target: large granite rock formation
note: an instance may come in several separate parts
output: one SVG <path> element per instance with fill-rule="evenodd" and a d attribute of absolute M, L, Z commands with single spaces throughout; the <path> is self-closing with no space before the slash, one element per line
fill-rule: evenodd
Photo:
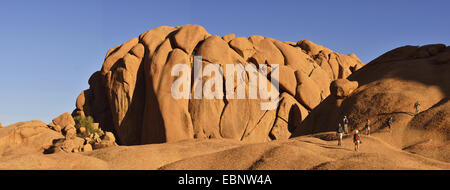
<path fill-rule="evenodd" d="M 196 25 L 187 25 L 179 27 L 162 26 L 146 32 L 108 51 L 101 70 L 93 74 L 89 80 L 90 88 L 82 92 L 77 99 L 73 115 L 91 115 L 103 130 L 115 132 L 120 143 L 126 145 L 171 142 L 196 138 L 226 138 L 254 142 L 260 142 L 289 137 L 291 133 L 309 113 L 313 109 L 330 94 L 329 85 L 333 80 L 345 78 L 364 65 L 355 55 L 343 55 L 305 40 L 297 42 L 283 42 L 270 38 L 260 36 L 240 37 L 229 35 L 222 37 L 211 35 L 203 27 Z M 226 95 L 222 98 L 210 99 L 174 99 L 170 93 L 172 82 L 178 78 L 171 75 L 171 70 L 174 64 L 182 63 L 193 69 L 194 56 L 202 56 L 202 68 L 211 63 L 219 64 L 225 70 L 225 64 L 241 64 L 245 66 L 252 64 L 279 65 L 280 103 L 276 110 L 261 110 L 259 106 L 263 99 L 235 99 Z M 204 77 L 203 83 L 191 85 L 208 85 L 204 82 L 214 76 Z M 248 86 L 248 74 L 244 81 Z"/>

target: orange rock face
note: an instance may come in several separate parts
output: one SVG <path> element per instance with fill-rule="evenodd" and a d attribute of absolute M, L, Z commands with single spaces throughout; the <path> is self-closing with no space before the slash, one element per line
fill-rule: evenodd
<path fill-rule="evenodd" d="M 292 42 L 283 42 L 261 36 L 237 37 L 231 34 L 220 37 L 209 34 L 203 27 L 196 25 L 187 25 L 176 27 L 162 26 L 145 32 L 139 36 L 109 50 L 100 71 L 93 74 L 89 80 L 90 88 L 82 92 L 77 99 L 76 108 L 72 115 L 81 115 L 92 116 L 102 129 L 114 132 L 117 136 L 120 144 L 128 145 L 171 142 L 196 138 L 226 138 L 254 142 L 262 142 L 277 139 L 286 139 L 309 113 L 314 108 L 330 94 L 329 85 L 335 79 L 345 78 L 364 65 L 356 56 L 340 54 L 308 41 Z M 170 73 L 174 64 L 185 64 L 193 71 L 194 56 L 202 56 L 201 63 L 204 68 L 211 63 L 218 64 L 226 73 L 226 64 L 254 65 L 258 69 L 260 64 L 266 65 L 270 68 L 277 63 L 280 69 L 279 86 L 280 101 L 276 110 L 261 110 L 260 103 L 266 101 L 258 97 L 254 99 L 236 99 L 225 95 L 221 98 L 209 99 L 175 99 L 170 95 L 172 83 L 178 79 Z M 250 78 L 246 74 L 243 81 L 233 80 L 228 82 L 236 84 L 244 82 L 247 87 L 245 91 L 246 98 L 250 93 L 248 89 Z M 208 85 L 205 81 L 215 76 L 206 76 L 200 85 Z M 192 77 L 191 86 L 191 94 L 196 83 Z M 270 86 L 269 78 L 259 78 Z M 223 78 L 224 85 L 230 79 Z"/>
<path fill-rule="evenodd" d="M 371 133 L 378 135 L 387 142 L 402 149 L 406 147 L 406 149 L 445 161 L 449 161 L 448 152 L 443 149 L 439 152 L 439 148 L 448 147 L 450 136 L 449 104 L 450 88 L 450 63 L 447 58 L 450 51 L 450 47 L 440 44 L 419 47 L 413 46 L 408 46 L 397 48 L 382 55 L 351 75 L 346 79 L 339 79 L 331 83 L 330 88 L 331 94 L 315 108 L 295 131 L 293 136 L 299 136 L 316 133 L 336 130 L 344 115 L 348 116 L 350 129 L 364 131 L 365 123 L 368 118 L 371 122 Z M 389 117 L 393 117 L 392 130 L 388 129 L 386 122 Z M 419 104 L 417 112 L 415 106 L 417 101 Z M 424 145 L 415 145 L 421 142 L 426 142 Z M 315 50 L 311 48 L 311 53 Z"/>

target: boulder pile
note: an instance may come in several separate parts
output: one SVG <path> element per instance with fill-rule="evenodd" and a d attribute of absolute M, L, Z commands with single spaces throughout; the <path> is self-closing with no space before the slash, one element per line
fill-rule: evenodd
<path fill-rule="evenodd" d="M 92 119 L 87 118 L 82 116 L 77 117 L 77 123 L 74 119 L 70 114 L 66 112 L 54 119 L 48 125 L 48 127 L 62 134 L 64 138 L 53 139 L 53 144 L 44 152 L 49 153 L 53 153 L 62 151 L 65 152 L 86 152 L 91 151 L 95 149 L 103 148 L 117 145 L 114 135 L 110 132 L 105 132 L 97 126 L 100 124 L 96 123 L 92 123 Z"/>

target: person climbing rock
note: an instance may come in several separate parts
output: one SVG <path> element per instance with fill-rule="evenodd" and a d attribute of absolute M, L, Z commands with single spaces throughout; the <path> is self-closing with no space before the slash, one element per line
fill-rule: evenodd
<path fill-rule="evenodd" d="M 419 108 L 420 104 L 418 100 L 414 105 L 414 107 L 417 115 L 419 112 Z"/>
<path fill-rule="evenodd" d="M 360 131 L 356 130 L 354 135 L 353 137 L 353 141 L 355 145 L 355 151 L 358 151 L 359 149 L 359 145 L 362 143 L 360 139 L 359 132 Z"/>
<path fill-rule="evenodd" d="M 365 125 L 366 133 L 369 137 L 370 135 L 370 121 L 368 118 Z"/>
<path fill-rule="evenodd" d="M 348 116 L 344 116 L 343 120 L 344 128 L 344 133 L 347 134 L 348 134 L 348 125 L 349 121 L 347 117 Z"/>
<path fill-rule="evenodd" d="M 342 125 L 339 123 L 337 130 L 338 142 L 338 146 L 341 146 L 342 145 L 343 131 Z"/>
<path fill-rule="evenodd" d="M 391 130 L 392 120 L 393 122 L 393 117 L 389 117 L 386 122 L 386 124 L 389 129 L 390 130 Z"/>

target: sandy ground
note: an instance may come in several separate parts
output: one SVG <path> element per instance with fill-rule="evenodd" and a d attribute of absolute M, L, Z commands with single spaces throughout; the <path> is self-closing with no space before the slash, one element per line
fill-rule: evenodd
<path fill-rule="evenodd" d="M 203 170 L 220 170 L 224 169 L 233 170 L 261 169 L 278 170 L 357 170 L 412 169 L 427 170 L 450 169 L 450 163 L 429 158 L 403 150 L 385 142 L 376 136 L 369 136 L 362 135 L 360 150 L 356 153 L 351 138 L 345 138 L 342 146 L 337 146 L 337 140 L 322 140 L 316 137 L 333 136 L 333 133 L 324 133 L 319 135 L 297 137 L 289 140 L 250 144 L 236 141 L 215 139 L 216 140 L 191 140 L 174 143 L 131 146 L 122 146 L 106 148 L 83 153 L 62 153 L 50 154 L 34 153 L 7 155 L 0 156 L 0 169 L 108 169 L 119 170 L 123 169 L 132 170 L 136 169 Z"/>

